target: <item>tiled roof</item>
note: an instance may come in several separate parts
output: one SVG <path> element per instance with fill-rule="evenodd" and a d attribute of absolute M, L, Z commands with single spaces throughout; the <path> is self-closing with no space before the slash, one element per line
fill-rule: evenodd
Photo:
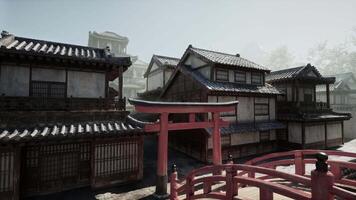
<path fill-rule="evenodd" d="M 155 59 L 163 65 L 176 67 L 180 60 L 179 58 L 168 57 L 166 56 L 157 55 L 153 55 L 154 60 Z"/>
<path fill-rule="evenodd" d="M 305 113 L 291 113 L 279 114 L 278 117 L 279 120 L 284 120 L 303 121 L 329 121 L 344 120 L 348 120 L 352 117 L 350 113 L 342 113 L 331 112 L 327 113 L 320 113 L 322 114 L 314 113 L 309 114 Z"/>
<path fill-rule="evenodd" d="M 34 39 L 21 37 L 18 37 L 3 31 L 1 35 L 0 42 L 0 51 L 12 52 L 43 56 L 54 56 L 62 58 L 68 58 L 85 60 L 106 62 L 113 63 L 131 65 L 130 57 L 113 57 L 111 53 L 108 50 L 104 49 L 62 43 Z"/>
<path fill-rule="evenodd" d="M 319 81 L 321 83 L 334 83 L 336 78 L 332 77 L 323 77 L 317 69 L 313 66 L 309 64 L 305 66 L 291 68 L 275 71 L 272 72 L 266 75 L 266 82 L 270 82 L 271 83 L 279 81 L 290 80 L 298 79 Z M 316 75 L 311 76 L 307 73 L 312 72 Z"/>
<path fill-rule="evenodd" d="M 136 125 L 132 125 L 131 123 L 119 121 L 110 121 L 108 122 L 91 122 L 71 124 L 56 125 L 46 126 L 35 128 L 24 129 L 18 130 L 19 129 L 12 130 L 4 129 L 0 129 L 0 143 L 8 142 L 12 141 L 14 142 L 18 142 L 30 140 L 47 139 L 63 138 L 70 137 L 80 137 L 113 136 L 120 136 L 120 135 L 124 136 L 132 134 L 143 133 L 143 129 Z"/>
<path fill-rule="evenodd" d="M 296 77 L 304 68 L 304 66 L 302 66 L 300 67 L 290 68 L 277 71 L 273 71 L 269 74 L 266 77 L 266 81 L 271 81 L 283 79 L 288 79 Z"/>
<path fill-rule="evenodd" d="M 285 126 L 283 123 L 276 121 L 271 121 L 269 122 L 249 123 L 233 123 L 229 125 L 231 126 L 226 127 L 222 127 L 220 130 L 222 135 L 235 134 L 243 133 L 260 131 L 264 131 L 280 129 L 286 128 L 286 124 Z M 206 129 L 209 134 L 212 134 L 213 129 L 212 128 L 208 128 Z"/>
<path fill-rule="evenodd" d="M 200 72 L 196 70 L 192 70 L 189 66 L 184 65 L 183 64 L 181 68 L 183 72 L 184 73 L 191 76 L 196 80 L 206 87 L 209 91 L 216 92 L 240 93 L 245 93 L 266 94 L 282 94 L 275 87 L 269 84 L 261 85 L 243 84 L 228 82 L 222 82 L 212 81 L 204 77 Z"/>
<path fill-rule="evenodd" d="M 190 51 L 202 57 L 208 61 L 219 64 L 233 66 L 245 68 L 261 70 L 267 71 L 271 71 L 265 67 L 248 60 L 244 58 L 240 57 L 240 55 L 235 55 L 208 50 L 192 47 L 191 44 L 188 48 Z"/>
<path fill-rule="evenodd" d="M 355 78 L 352 72 L 349 72 L 345 73 L 330 75 L 336 78 L 336 82 L 344 80 L 345 81 L 349 80 L 351 78 L 355 79 Z"/>

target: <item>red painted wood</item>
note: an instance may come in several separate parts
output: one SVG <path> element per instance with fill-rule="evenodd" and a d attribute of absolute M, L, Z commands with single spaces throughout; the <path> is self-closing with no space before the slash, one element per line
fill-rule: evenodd
<path fill-rule="evenodd" d="M 158 152 L 157 159 L 158 157 L 157 168 L 157 175 L 162 176 L 166 176 L 167 174 L 167 161 L 168 157 L 167 153 L 168 149 L 168 113 L 164 112 L 166 113 L 161 113 L 160 120 L 160 124 L 161 128 L 158 138 L 159 136 L 158 143 L 158 149 L 157 154 Z"/>
<path fill-rule="evenodd" d="M 176 130 L 186 130 L 190 129 L 207 128 L 213 128 L 214 126 L 214 122 L 184 122 L 182 123 L 169 123 L 167 127 L 169 131 Z M 157 124 L 149 124 L 145 125 L 144 130 L 146 132 L 159 132 L 160 130 L 160 123 L 155 123 Z M 221 127 L 225 127 L 229 125 L 229 122 L 219 120 L 219 126 Z"/>
<path fill-rule="evenodd" d="M 214 126 L 212 138 L 213 146 L 213 164 L 217 165 L 222 164 L 221 149 L 221 137 L 219 123 L 220 120 L 219 119 L 220 117 L 218 112 L 214 112 L 213 115 Z"/>
<path fill-rule="evenodd" d="M 170 192 L 171 190 L 170 196 L 170 200 L 178 200 L 178 191 L 177 176 L 177 172 L 173 172 L 170 177 Z"/>
<path fill-rule="evenodd" d="M 332 200 L 334 199 L 334 195 L 329 193 L 329 190 L 331 190 L 334 184 L 334 177 L 332 173 L 330 172 L 325 173 L 323 172 L 319 172 L 315 170 L 314 169 L 311 173 L 311 186 L 312 200 Z"/>
<path fill-rule="evenodd" d="M 149 106 L 135 105 L 135 109 L 137 112 L 150 113 L 160 113 L 164 112 L 171 113 L 199 113 L 218 112 L 227 112 L 232 111 L 236 109 L 236 105 L 216 106 L 212 106 L 208 105 L 204 106 L 183 106 L 185 107 L 179 106 Z"/>

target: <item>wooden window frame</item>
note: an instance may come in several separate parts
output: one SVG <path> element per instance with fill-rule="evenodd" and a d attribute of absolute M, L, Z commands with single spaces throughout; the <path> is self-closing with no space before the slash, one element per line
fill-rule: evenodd
<path fill-rule="evenodd" d="M 225 82 L 229 82 L 229 70 L 227 69 L 216 68 L 215 71 L 215 79 L 216 81 Z M 226 72 L 227 74 L 227 79 L 218 79 L 218 72 Z"/>
<path fill-rule="evenodd" d="M 251 84 L 256 85 L 263 85 L 263 74 L 261 73 L 252 72 L 251 75 Z M 261 76 L 260 77 L 260 82 L 254 82 L 254 81 L 253 77 L 257 75 Z"/>
<path fill-rule="evenodd" d="M 246 72 L 242 71 L 240 71 L 236 70 L 235 72 L 234 70 L 234 82 L 239 83 L 246 83 L 246 79 L 247 81 L 246 76 Z M 242 80 L 237 80 L 236 74 L 237 75 L 238 74 L 243 74 L 244 78 L 244 80 L 240 81 Z"/>
<path fill-rule="evenodd" d="M 44 81 L 37 81 L 31 80 L 30 87 L 30 96 L 35 97 L 54 98 L 66 98 L 67 94 L 67 84 L 66 82 L 62 82 Z M 35 95 L 34 89 L 35 91 L 34 85 L 36 84 L 45 84 L 47 87 L 47 91 L 46 96 L 41 96 Z M 63 94 L 64 95 L 57 96 L 53 96 L 54 91 L 52 90 L 52 86 L 56 86 L 55 85 L 59 86 L 63 86 L 64 89 Z"/>
<path fill-rule="evenodd" d="M 270 111 L 268 110 L 270 110 L 269 103 L 255 103 L 254 106 L 254 115 L 257 116 L 268 116 L 270 115 Z M 267 106 L 267 113 L 257 113 L 256 110 L 256 106 Z"/>

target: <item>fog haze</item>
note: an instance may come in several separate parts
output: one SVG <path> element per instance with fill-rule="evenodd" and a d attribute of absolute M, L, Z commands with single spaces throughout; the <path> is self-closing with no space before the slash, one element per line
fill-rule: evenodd
<path fill-rule="evenodd" d="M 9 1 L 1 0 L 0 5 L 0 29 L 5 30 L 20 36 L 71 43 L 82 45 L 87 45 L 89 31 L 112 31 L 130 38 L 128 49 L 129 54 L 137 55 L 147 62 L 153 54 L 160 54 L 171 56 L 180 57 L 189 44 L 198 47 L 221 51 L 235 54 L 238 53 L 253 60 L 259 61 L 260 52 L 267 52 L 282 45 L 286 45 L 290 52 L 294 54 L 298 62 L 306 62 L 308 50 L 318 43 L 326 40 L 331 44 L 337 44 L 343 42 L 351 34 L 352 28 L 356 26 L 356 1 L 329 1 L 323 0 L 311 1 L 305 0 L 293 1 L 285 0 L 263 1 L 231 1 L 183 0 L 179 1 L 137 0 L 124 1 L 120 0 L 96 1 L 72 1 L 68 0 L 54 1 L 41 0 L 31 1 L 23 1 L 15 0 Z"/>

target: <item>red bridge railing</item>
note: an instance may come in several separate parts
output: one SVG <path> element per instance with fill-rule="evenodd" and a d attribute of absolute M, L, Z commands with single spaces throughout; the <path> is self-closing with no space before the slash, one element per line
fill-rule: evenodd
<path fill-rule="evenodd" d="M 250 165 L 258 166 L 275 169 L 279 166 L 287 166 L 294 165 L 295 170 L 295 174 L 300 175 L 306 176 L 306 164 L 315 164 L 317 160 L 314 155 L 321 152 L 320 150 L 296 150 L 294 151 L 280 152 L 268 154 L 264 156 L 259 157 L 246 162 L 245 164 Z M 330 167 L 330 170 L 333 174 L 335 178 L 336 183 L 348 185 L 356 187 L 356 180 L 352 180 L 347 178 L 343 175 L 343 169 L 349 169 L 356 170 L 356 163 L 342 161 L 332 160 L 332 158 L 327 161 L 327 162 Z M 347 157 L 351 159 L 356 159 L 356 153 L 338 151 L 334 150 L 322 150 L 322 151 L 330 156 L 338 156 Z M 258 179 L 268 179 L 268 176 L 263 176 Z M 254 178 L 254 173 L 250 173 L 249 176 Z M 242 172 L 238 175 L 246 174 L 248 172 Z"/>
<path fill-rule="evenodd" d="M 262 166 L 256 166 L 245 164 L 233 164 L 231 160 L 228 164 L 211 166 L 207 166 L 194 170 L 187 175 L 185 181 L 178 181 L 178 175 L 175 165 L 173 168 L 173 172 L 170 177 L 171 187 L 170 200 L 207 198 L 222 199 L 232 199 L 238 195 L 239 188 L 247 185 L 259 188 L 260 200 L 269 200 L 273 199 L 273 193 L 279 194 L 294 199 L 302 199 L 315 200 L 334 199 L 335 196 L 341 199 L 356 199 L 356 194 L 335 185 L 335 177 L 332 172 L 328 171 L 328 166 L 327 161 L 328 157 L 327 154 L 319 153 L 316 159 L 312 159 L 316 165 L 316 169 L 311 172 L 311 177 L 303 176 L 305 174 L 292 174 L 279 171 L 272 168 L 280 165 L 273 165 L 269 162 L 261 162 L 264 164 L 269 163 L 269 168 Z M 298 185 L 298 188 L 293 187 L 269 181 L 269 179 L 282 179 Z M 328 163 L 338 163 L 337 166 L 333 164 L 334 168 L 339 169 L 345 166 L 350 167 L 349 162 L 328 161 Z M 259 158 L 248 162 L 255 164 L 266 160 Z M 310 155 L 320 152 L 307 150 L 305 155 Z M 298 155 L 296 159 L 299 159 L 299 155 L 304 153 L 301 151 L 292 151 Z M 277 154 L 264 156 L 268 159 L 276 156 Z M 309 163 L 302 159 L 302 161 L 299 160 L 300 164 Z M 311 189 L 311 193 L 299 188 Z M 282 154 L 289 155 L 293 152 L 283 152 Z M 354 154 L 346 153 L 349 157 Z M 340 154 L 333 151 L 333 155 Z M 258 174 L 258 178 L 254 177 Z M 288 162 L 282 164 L 290 163 Z"/>

